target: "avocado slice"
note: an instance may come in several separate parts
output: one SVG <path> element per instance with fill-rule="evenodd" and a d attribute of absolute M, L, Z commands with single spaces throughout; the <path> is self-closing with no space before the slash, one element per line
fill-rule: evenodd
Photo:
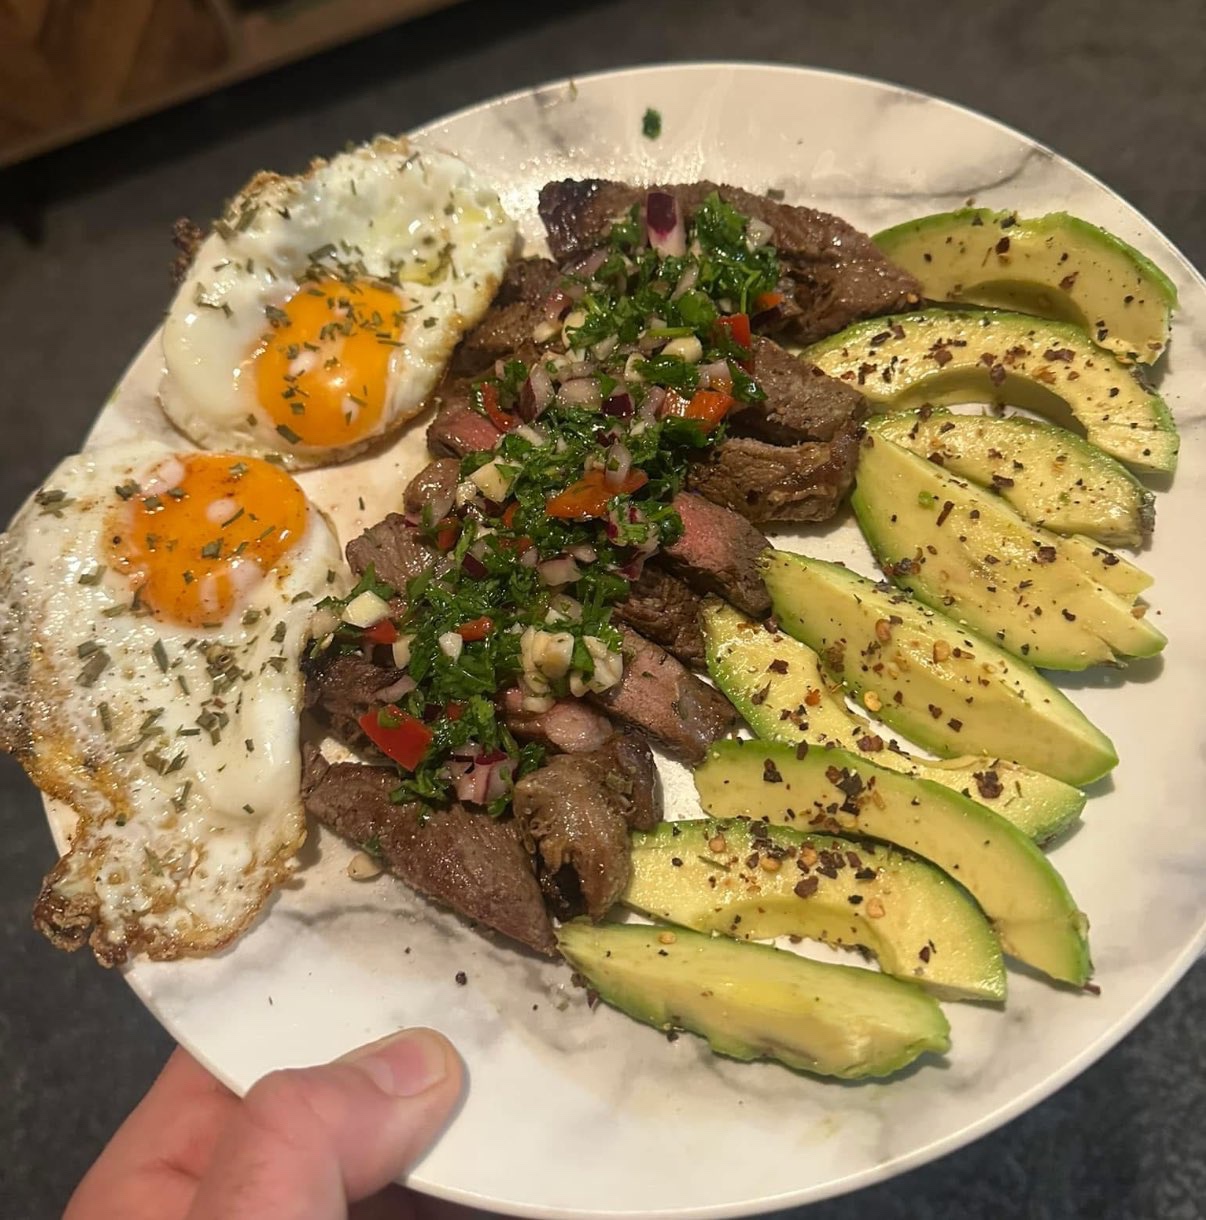
<path fill-rule="evenodd" d="M 783 950 L 694 932 L 650 926 L 571 922 L 556 931 L 561 952 L 605 1002 L 660 1030 L 684 1029 L 704 1037 L 714 1052 L 743 1061 L 770 1058 L 802 1071 L 848 1079 L 888 1076 L 929 1052 L 941 1054 L 949 1050 L 949 1024 L 937 1003 L 918 986 L 858 967 L 820 963 Z"/>
<path fill-rule="evenodd" d="M 1067 430 L 1020 416 L 963 415 L 925 407 L 916 411 L 879 415 L 869 422 L 876 434 L 934 462 L 950 473 L 996 492 L 1027 520 L 1062 535 L 1082 535 L 1108 546 L 1140 546 L 1154 528 L 1154 496 L 1123 465 Z"/>
<path fill-rule="evenodd" d="M 1170 472 L 1175 469 L 1179 440 L 1174 420 L 1165 403 L 1114 356 L 1094 345 L 1086 334 L 1074 326 L 1015 313 L 932 309 L 860 322 L 804 350 L 803 357 L 830 375 L 854 384 L 874 406 L 889 410 L 981 400 L 996 401 L 1048 413 L 1067 407 L 1085 431 L 1089 442 L 1138 470 Z"/>
<path fill-rule="evenodd" d="M 810 748 L 805 752 L 769 743 L 727 740 L 714 744 L 694 775 L 702 806 L 713 818 L 756 817 L 773 822 L 883 840 L 923 856 L 955 878 L 971 893 L 995 928 L 1007 953 L 1058 980 L 1082 986 L 1091 976 L 1086 917 L 1076 907 L 1060 875 L 1033 842 L 998 815 L 938 784 L 877 769 L 854 755 L 836 748 Z"/>
<path fill-rule="evenodd" d="M 862 947 L 874 954 L 885 974 L 916 981 L 942 999 L 1002 1001 L 1005 996 L 1005 972 L 999 944 L 978 906 L 956 882 L 928 862 L 886 846 L 823 835 L 812 835 L 758 821 L 704 819 L 660 824 L 653 832 L 633 834 L 630 881 L 620 901 L 641 913 L 701 932 L 714 932 L 749 941 L 794 935 L 840 947 Z"/>
<path fill-rule="evenodd" d="M 716 598 L 706 600 L 701 616 L 709 674 L 760 739 L 788 744 L 836 745 L 862 755 L 879 767 L 924 778 L 951 788 L 992 809 L 1040 844 L 1059 835 L 1081 815 L 1086 799 L 1079 789 L 1009 760 L 987 756 L 965 755 L 943 760 L 922 759 L 887 743 L 867 720 L 852 712 L 823 675 L 818 655 L 804 643 L 763 626 Z"/>
<path fill-rule="evenodd" d="M 931 300 L 942 300 L 1024 312 L 1076 324 L 1121 359 L 1149 364 L 1158 359 L 1167 343 L 1172 312 L 1178 303 L 1174 284 L 1149 258 L 1106 230 L 1062 211 L 1024 220 L 1012 212 L 970 208 L 918 218 L 880 232 L 873 239 L 887 257 L 921 281 L 924 295 Z"/>
<path fill-rule="evenodd" d="M 1100 584 L 1081 567 L 1085 555 L 1058 535 L 1028 524 L 994 494 L 948 475 L 937 466 L 888 441 L 869 435 L 860 447 L 852 506 L 865 536 L 886 574 L 921 600 L 997 641 L 1003 648 L 1041 668 L 1080 670 L 1120 658 L 1152 656 L 1163 648 L 1167 638 L 1141 616 L 1143 610 Z"/>
<path fill-rule="evenodd" d="M 1001 755 L 1070 784 L 1086 784 L 1108 773 L 1119 761 L 1112 743 L 1065 696 L 1027 664 L 904 593 L 866 579 L 839 565 L 781 551 L 768 551 L 760 562 L 778 625 L 817 652 L 826 671 L 875 716 L 930 751 L 948 758 L 968 752 Z"/>

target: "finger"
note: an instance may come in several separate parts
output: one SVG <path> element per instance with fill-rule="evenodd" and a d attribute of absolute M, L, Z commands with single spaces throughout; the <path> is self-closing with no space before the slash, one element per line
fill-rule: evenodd
<path fill-rule="evenodd" d="M 158 1220 L 162 1217 L 185 1215 L 220 1132 L 240 1101 L 185 1052 L 177 1049 L 170 1058 L 149 1092 L 131 1113 L 78 1186 L 64 1214 L 64 1220 L 93 1220 L 97 1217 L 120 1216 L 128 1220 Z"/>
<path fill-rule="evenodd" d="M 454 1107 L 461 1091 L 462 1069 L 453 1047 L 435 1031 L 418 1029 L 390 1036 L 330 1065 L 272 1073 L 252 1088 L 224 1131 L 188 1215 L 190 1220 L 332 1220 L 344 1216 L 347 1202 L 373 1194 L 401 1175 L 429 1145 Z"/>

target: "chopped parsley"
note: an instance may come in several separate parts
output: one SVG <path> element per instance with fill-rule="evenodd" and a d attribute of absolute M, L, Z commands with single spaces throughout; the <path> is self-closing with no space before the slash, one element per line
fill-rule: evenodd
<path fill-rule="evenodd" d="M 653 108 L 646 108 L 642 120 L 642 134 L 646 139 L 654 140 L 661 136 L 662 128 L 662 117 L 660 111 Z"/>

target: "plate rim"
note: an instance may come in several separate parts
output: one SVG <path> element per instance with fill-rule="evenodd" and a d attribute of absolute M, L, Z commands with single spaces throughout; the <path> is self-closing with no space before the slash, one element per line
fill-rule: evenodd
<path fill-rule="evenodd" d="M 403 1185 L 432 1197 L 501 1214 L 545 1220 L 634 1220 L 638 1217 L 692 1220 L 719 1220 L 781 1210 L 839 1197 L 899 1176 L 978 1141 L 1048 1099 L 1106 1055 L 1141 1024 L 1206 952 L 1206 915 L 1197 930 L 1157 980 L 1117 1020 L 1049 1076 L 969 1124 L 900 1155 L 823 1183 L 742 1202 L 654 1210 L 550 1206 L 497 1200 L 475 1191 L 425 1179 L 421 1168 L 399 1180 Z M 1021 130 L 967 105 L 887 79 L 826 68 L 758 60 L 703 59 L 686 61 L 636 63 L 582 74 L 564 75 L 502 93 L 437 116 L 406 133 L 408 138 L 420 142 L 437 128 L 543 92 L 635 76 L 688 74 L 717 69 L 770 73 L 860 85 L 946 108 L 985 124 L 1046 155 L 1119 204 L 1176 259 L 1192 281 L 1206 292 L 1206 277 L 1165 233 L 1114 188 L 1075 162 Z M 177 1019 L 160 1014 L 137 970 L 150 964 L 136 960 L 119 968 L 126 984 L 174 1040 L 233 1092 L 242 1093 L 236 1082 L 177 1029 Z M 83 444 L 87 448 L 102 414 L 161 335 L 158 325 L 138 348 L 98 410 Z M 46 798 L 42 802 L 57 846 L 60 838 Z"/>

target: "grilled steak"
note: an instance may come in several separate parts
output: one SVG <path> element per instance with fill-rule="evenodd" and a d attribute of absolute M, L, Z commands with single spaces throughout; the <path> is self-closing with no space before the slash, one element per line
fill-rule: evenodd
<path fill-rule="evenodd" d="M 688 671 L 665 651 L 628 629 L 622 628 L 625 666 L 621 682 L 603 694 L 591 697 L 613 717 L 644 731 L 672 754 L 688 762 L 702 762 L 708 746 L 732 727 L 736 714 L 724 696 Z"/>
<path fill-rule="evenodd" d="M 792 444 L 809 440 L 827 441 L 852 423 L 861 422 L 869 412 L 866 400 L 846 383 L 830 377 L 818 368 L 792 355 L 771 340 L 756 335 L 752 342 L 755 378 L 766 396 L 765 402 L 738 403 L 729 416 L 733 429 L 776 444 Z"/>
<path fill-rule="evenodd" d="M 534 330 L 546 317 L 546 305 L 551 294 L 556 291 L 562 279 L 562 273 L 552 261 L 541 258 L 529 258 L 512 263 L 507 270 L 493 304 L 481 321 L 465 337 L 456 350 L 451 365 L 453 376 L 470 377 L 482 374 L 498 360 L 511 358 L 522 347 L 532 344 Z"/>
<path fill-rule="evenodd" d="M 920 284 L 910 275 L 888 262 L 869 238 L 839 218 L 810 208 L 780 203 L 738 188 L 709 182 L 646 188 L 595 179 L 548 182 L 540 191 L 539 210 L 554 258 L 559 261 L 598 244 L 609 233 L 613 220 L 643 202 L 649 189 L 674 193 L 688 221 L 712 192 L 740 212 L 769 225 L 784 268 L 782 287 L 787 297 L 772 328 L 795 342 L 806 343 L 834 333 L 859 319 L 910 308 L 920 301 Z"/>
<path fill-rule="evenodd" d="M 607 716 L 577 698 L 558 699 L 551 708 L 543 712 L 526 711 L 523 707 L 523 693 L 516 687 L 503 692 L 502 701 L 507 726 L 516 737 L 533 740 L 567 753 L 580 753 L 599 749 L 615 732 L 615 728 Z"/>
<path fill-rule="evenodd" d="M 436 454 L 460 457 L 473 452 L 493 449 L 501 434 L 488 419 L 470 406 L 469 383 L 467 379 L 446 377 L 433 395 L 437 406 L 437 413 L 427 429 L 426 438 L 429 449 Z"/>
<path fill-rule="evenodd" d="M 403 671 L 392 667 L 379 666 L 359 654 L 335 655 L 325 651 L 316 657 L 303 659 L 301 666 L 306 679 L 304 706 L 317 714 L 340 740 L 353 748 L 376 752 L 360 729 L 358 719 L 368 708 L 386 705 L 395 697 L 393 687 L 403 676 Z"/>
<path fill-rule="evenodd" d="M 601 919 L 627 885 L 630 873 L 629 827 L 651 829 L 661 818 L 661 803 L 656 770 L 647 744 L 629 735 L 618 735 L 594 753 L 555 756 L 545 766 L 517 781 L 514 796 L 514 813 L 529 849 L 540 853 L 542 886 L 561 915 L 585 913 L 593 919 Z"/>
<path fill-rule="evenodd" d="M 668 565 L 698 591 L 717 593 L 751 616 L 761 617 L 770 611 L 770 600 L 756 565 L 757 556 L 769 546 L 767 539 L 747 521 L 730 510 L 690 493 L 681 493 L 672 501 L 683 522 L 683 535 L 663 552 Z"/>
<path fill-rule="evenodd" d="M 434 563 L 447 561 L 423 540 L 417 528 L 409 524 L 403 515 L 392 513 L 346 545 L 346 555 L 350 566 L 357 575 L 363 575 L 371 564 L 378 578 L 400 592 L 404 591 L 408 582 L 418 576 Z"/>
<path fill-rule="evenodd" d="M 713 447 L 704 458 L 692 464 L 688 478 L 688 486 L 711 501 L 730 508 L 755 524 L 822 521 L 834 516 L 852 485 L 857 457 L 858 431 L 853 425 L 829 442 L 810 442 L 789 446 L 772 445 L 752 438 L 734 437 Z"/>
<path fill-rule="evenodd" d="M 465 916 L 547 955 L 555 953 L 555 940 L 530 858 L 521 841 L 516 823 L 470 812 L 457 804 L 435 812 L 418 803 L 395 804 L 389 799 L 399 780 L 395 769 L 348 763 L 329 764 L 315 748 L 307 746 L 302 791 L 307 812 L 356 846 L 372 843 L 389 871 L 420 893 L 440 901 Z"/>
<path fill-rule="evenodd" d="M 699 667 L 704 664 L 704 646 L 699 620 L 701 599 L 688 585 L 655 561 L 647 563 L 638 579 L 630 583 L 628 598 L 614 606 L 615 617 L 689 665 Z"/>
<path fill-rule="evenodd" d="M 454 458 L 442 458 L 428 463 L 408 484 L 404 494 L 403 504 L 405 511 L 413 517 L 435 522 L 446 516 L 454 504 L 456 491 L 460 478 L 460 462 Z"/>

